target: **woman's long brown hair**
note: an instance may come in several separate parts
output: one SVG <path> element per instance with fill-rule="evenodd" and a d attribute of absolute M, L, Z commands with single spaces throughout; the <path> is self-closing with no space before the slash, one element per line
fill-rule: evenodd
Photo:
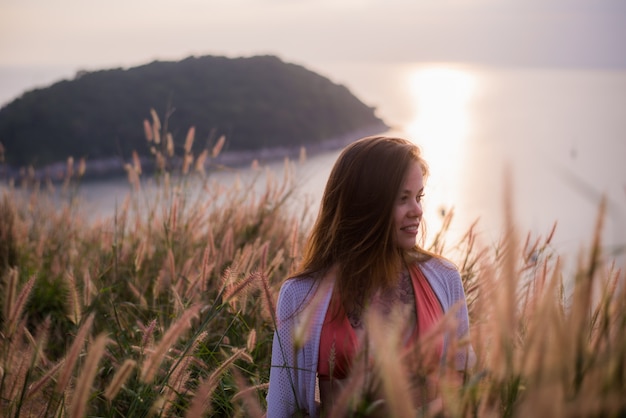
<path fill-rule="evenodd" d="M 429 172 L 418 146 L 404 139 L 378 136 L 363 138 L 349 145 L 342 151 L 331 172 L 324 192 L 318 216 L 304 250 L 301 271 L 298 275 L 312 275 L 320 278 L 333 266 L 337 266 L 337 277 L 335 286 L 342 305 L 347 312 L 363 308 L 363 304 L 376 290 L 393 284 L 397 280 L 404 256 L 394 243 L 393 218 L 392 214 L 397 195 L 411 163 L 419 162 L 425 178 Z M 416 245 L 415 252 L 428 256 L 427 252 Z"/>

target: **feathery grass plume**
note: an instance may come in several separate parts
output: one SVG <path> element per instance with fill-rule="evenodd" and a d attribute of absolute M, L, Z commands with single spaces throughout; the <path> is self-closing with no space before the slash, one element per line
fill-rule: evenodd
<path fill-rule="evenodd" d="M 205 163 L 208 157 L 208 150 L 204 149 L 198 156 L 196 159 L 195 163 L 194 170 L 202 175 L 206 175 L 205 168 Z"/>
<path fill-rule="evenodd" d="M 172 282 L 176 277 L 172 274 L 172 263 L 173 253 L 171 247 L 168 251 L 167 255 L 163 262 L 162 266 L 157 276 L 157 280 L 155 281 L 154 286 L 153 296 L 155 300 L 161 295 L 171 290 Z"/>
<path fill-rule="evenodd" d="M 77 176 L 80 178 L 85 174 L 86 170 L 86 161 L 84 157 L 80 158 L 78 167 L 77 172 Z"/>
<path fill-rule="evenodd" d="M 209 258 L 211 254 L 212 248 L 214 251 L 212 239 L 212 235 L 208 235 L 212 242 L 206 246 L 203 253 L 201 273 L 200 276 L 201 291 L 205 293 L 208 275 L 212 272 L 215 265 L 214 263 L 209 266 Z"/>
<path fill-rule="evenodd" d="M 269 383 L 262 383 L 252 386 L 248 386 L 244 389 L 240 389 L 238 392 L 233 395 L 232 401 L 237 401 L 243 397 L 248 395 L 248 393 L 253 392 L 266 392 L 269 387 Z"/>
<path fill-rule="evenodd" d="M 131 282 L 127 282 L 127 285 L 131 292 L 136 298 L 138 300 L 139 304 L 142 308 L 147 308 L 148 306 L 147 300 L 145 298 L 142 292 L 137 289 L 135 285 L 134 286 Z"/>
<path fill-rule="evenodd" d="M 67 159 L 66 168 L 65 178 L 68 180 L 74 175 L 74 158 L 71 156 L 70 155 Z"/>
<path fill-rule="evenodd" d="M 276 323 L 276 297 L 273 293 L 270 287 L 269 283 L 268 278 L 265 274 L 261 274 L 262 292 L 264 297 L 262 298 L 263 308 L 261 311 L 264 319 L 269 320 L 275 325 Z"/>
<path fill-rule="evenodd" d="M 344 381 L 333 380 L 333 384 L 339 392 L 333 398 L 330 405 L 324 405 L 324 411 L 322 411 L 323 416 L 330 418 L 343 418 L 349 416 L 379 416 L 375 413 L 380 412 L 377 408 L 384 404 L 384 400 L 375 401 L 362 415 L 358 415 L 355 410 L 359 402 L 364 398 L 365 392 L 369 390 L 372 384 L 371 380 L 372 376 L 367 363 L 363 361 L 359 361 L 354 363 L 349 375 Z"/>
<path fill-rule="evenodd" d="M 492 276 L 493 283 L 491 285 L 497 295 L 493 305 L 494 320 L 498 330 L 498 341 L 494 341 L 494 357 L 505 362 L 499 364 L 495 372 L 499 374 L 499 378 L 504 380 L 507 375 L 515 374 L 514 356 L 515 352 L 514 341 L 515 333 L 518 324 L 516 313 L 518 305 L 516 298 L 518 283 L 518 273 L 516 265 L 516 257 L 518 253 L 518 241 L 513 212 L 512 189 L 510 172 L 506 170 L 505 175 L 504 208 L 505 223 L 504 227 L 505 235 L 502 244 L 502 255 L 498 266 L 500 274 L 497 278 Z"/>
<path fill-rule="evenodd" d="M 265 416 L 265 414 L 260 404 L 255 392 L 251 391 L 246 382 L 244 378 L 238 370 L 234 369 L 232 372 L 235 382 L 239 390 L 238 392 L 239 398 L 241 398 L 244 404 L 246 412 L 247 417 L 257 418 L 261 418 Z"/>
<path fill-rule="evenodd" d="M 249 334 L 246 341 L 246 346 L 248 353 L 252 353 L 256 345 L 257 334 L 255 329 L 252 329 Z"/>
<path fill-rule="evenodd" d="M 140 380 L 145 383 L 150 383 L 153 381 L 157 371 L 164 359 L 167 352 L 186 331 L 191 327 L 193 318 L 197 316 L 199 312 L 199 305 L 194 305 L 184 311 L 176 322 L 171 325 L 165 333 L 163 337 L 152 353 L 144 360 L 140 376 Z"/>
<path fill-rule="evenodd" d="M 307 156 L 306 147 L 302 146 L 300 147 L 299 158 L 299 163 L 302 164 L 306 162 L 307 158 Z"/>
<path fill-rule="evenodd" d="M 437 232 L 430 246 L 429 250 L 436 254 L 443 254 L 444 252 L 446 242 L 445 241 L 445 237 L 449 230 L 452 220 L 454 216 L 454 211 L 452 207 L 450 210 L 441 209 L 443 217 L 442 225 Z"/>
<path fill-rule="evenodd" d="M 138 192 L 140 189 L 140 181 L 139 176 L 137 172 L 133 166 L 127 163 L 124 166 L 124 168 L 127 173 L 127 178 L 128 182 L 132 187 L 135 192 Z"/>
<path fill-rule="evenodd" d="M 144 134 L 146 139 L 148 143 L 152 142 L 154 137 L 152 127 L 150 123 L 147 119 L 144 119 L 143 122 Z"/>
<path fill-rule="evenodd" d="M 170 416 L 170 409 L 174 406 L 177 395 L 185 394 L 188 390 L 187 385 L 194 371 L 191 366 L 195 363 L 202 367 L 202 365 L 195 356 L 197 350 L 200 343 L 206 339 L 208 332 L 204 331 L 196 338 L 192 341 L 188 348 L 184 352 L 177 355 L 178 361 L 174 361 L 168 372 L 169 376 L 163 392 L 164 404 L 162 412 L 164 416 Z"/>
<path fill-rule="evenodd" d="M 47 316 L 42 323 L 38 324 L 35 336 L 30 333 L 28 329 L 24 329 L 24 334 L 31 346 L 34 350 L 34 354 L 32 364 L 35 365 L 40 363 L 43 368 L 47 366 L 49 362 L 44 351 L 48 343 L 51 324 L 51 320 L 49 316 Z"/>
<path fill-rule="evenodd" d="M 126 359 L 122 365 L 121 365 L 108 386 L 104 392 L 103 396 L 109 401 L 112 401 L 117 395 L 132 373 L 137 364 L 135 360 L 130 359 Z"/>
<path fill-rule="evenodd" d="M 370 309 L 366 314 L 366 325 L 376 371 L 381 381 L 385 402 L 390 416 L 397 417 L 414 417 L 416 412 L 411 391 L 411 385 L 400 355 L 402 322 L 402 315 L 397 311 L 392 313 L 388 319 L 375 310 Z"/>
<path fill-rule="evenodd" d="M 35 283 L 36 278 L 33 275 L 22 287 L 9 312 L 8 316 L 5 317 L 7 333 L 7 337 L 11 337 L 15 331 L 18 324 L 22 316 L 24 308 L 27 302 Z M 17 281 L 18 274 L 17 269 L 11 269 L 9 280 L 9 286 L 15 286 L 10 282 L 13 280 Z M 12 292 L 16 290 L 14 288 Z"/>
<path fill-rule="evenodd" d="M 172 134 L 168 132 L 166 135 L 166 154 L 169 158 L 174 156 L 174 143 Z"/>
<path fill-rule="evenodd" d="M 291 235 L 290 253 L 290 257 L 293 261 L 296 259 L 299 253 L 298 240 L 299 226 L 297 221 L 296 220 L 293 224 Z"/>
<path fill-rule="evenodd" d="M 526 346 L 522 353 L 524 356 L 521 363 L 523 373 L 531 378 L 530 384 L 540 385 L 547 381 L 552 380 L 553 366 L 560 363 L 563 353 L 559 350 L 555 350 L 556 347 L 564 347 L 567 343 L 564 338 L 567 332 L 563 327 L 563 319 L 558 308 L 560 304 L 558 291 L 561 271 L 559 260 L 557 260 L 554 270 L 543 286 L 536 288 L 531 301 L 531 308 L 525 316 L 528 323 Z M 549 272 L 546 268 L 541 275 L 545 277 Z"/>
<path fill-rule="evenodd" d="M 191 153 L 192 148 L 195 136 L 195 126 L 191 126 L 188 131 L 186 137 L 184 147 L 185 153 L 187 154 Z"/>
<path fill-rule="evenodd" d="M 185 308 L 185 304 L 182 299 L 178 291 L 176 286 L 173 287 L 171 287 L 170 292 L 172 297 L 173 303 L 173 309 L 172 314 L 175 318 L 176 317 L 182 312 L 183 312 Z"/>
<path fill-rule="evenodd" d="M 212 158 L 216 158 L 221 152 L 225 143 L 225 139 L 226 139 L 224 135 L 221 135 L 218 140 L 212 149 L 212 150 L 211 154 Z"/>
<path fill-rule="evenodd" d="M 222 240 L 220 250 L 221 248 L 221 257 L 222 255 L 221 262 L 223 263 L 227 260 L 232 260 L 234 253 L 234 231 L 231 225 L 226 231 Z"/>
<path fill-rule="evenodd" d="M 154 330 L 156 329 L 157 321 L 156 319 L 152 319 L 149 324 L 145 327 L 141 324 L 139 324 L 143 334 L 142 337 L 142 341 L 141 343 L 142 347 L 145 347 L 152 343 L 154 336 Z"/>
<path fill-rule="evenodd" d="M 235 361 L 247 355 L 243 349 L 235 349 L 232 355 L 222 362 L 217 369 L 212 372 L 207 378 L 202 380 L 198 387 L 185 416 L 191 418 L 202 416 L 211 412 L 211 395 L 217 386 L 222 375 Z"/>
<path fill-rule="evenodd" d="M 175 231 L 177 230 L 178 222 L 178 216 L 179 204 L 180 204 L 178 196 L 176 195 L 173 199 L 171 206 L 170 216 L 169 221 L 169 227 L 171 231 Z"/>
<path fill-rule="evenodd" d="M 578 396 L 591 367 L 592 358 L 589 354 L 589 340 L 593 332 L 592 316 L 594 286 L 597 282 L 598 270 L 601 260 L 601 235 L 603 227 L 606 205 L 604 197 L 600 204 L 600 208 L 596 223 L 591 251 L 587 265 L 579 269 L 576 275 L 570 311 L 568 317 L 567 326 L 570 331 L 568 360 L 571 365 L 571 385 L 569 396 Z"/>
<path fill-rule="evenodd" d="M 183 157 L 183 163 L 181 171 L 183 175 L 189 174 L 189 170 L 193 163 L 194 158 L 192 154 L 185 154 Z"/>
<path fill-rule="evenodd" d="M 134 265 L 134 271 L 137 272 L 139 271 L 143 263 L 146 251 L 146 246 L 148 245 L 146 241 L 147 240 L 142 239 L 139 243 L 135 254 Z"/>
<path fill-rule="evenodd" d="M 154 143 L 158 145 L 160 143 L 160 139 L 161 123 L 158 115 L 155 109 L 151 108 L 150 111 L 153 122 L 152 123 L 152 137 L 154 141 Z"/>
<path fill-rule="evenodd" d="M 132 162 L 133 162 L 132 166 L 138 176 L 140 176 L 142 173 L 141 161 L 138 154 L 134 149 L 132 152 Z"/>
<path fill-rule="evenodd" d="M 325 279 L 319 283 L 316 289 L 312 290 L 315 292 L 310 302 L 297 316 L 296 324 L 293 331 L 293 350 L 296 351 L 300 350 L 304 345 L 310 336 L 311 325 L 327 294 L 328 294 L 329 288 L 333 285 L 331 281 Z M 264 287 L 267 287 L 264 282 Z"/>
<path fill-rule="evenodd" d="M 4 323 L 7 336 L 11 334 L 10 329 L 10 324 L 12 323 L 10 319 L 13 315 L 14 308 L 17 291 L 17 284 L 19 275 L 17 268 L 9 268 L 5 274 L 3 278 L 5 282 L 5 290 L 4 299 L 3 314 L 5 321 Z"/>
<path fill-rule="evenodd" d="M 99 363 L 105 351 L 106 346 L 110 341 L 106 335 L 100 334 L 93 342 L 88 352 L 84 367 L 78 378 L 76 388 L 73 394 L 72 399 L 70 418 L 81 418 L 85 416 L 87 404 Z"/>
<path fill-rule="evenodd" d="M 1 394 L 3 399 L 17 399 L 20 392 L 25 387 L 32 365 L 32 361 L 35 357 L 32 348 L 24 343 L 26 331 L 26 318 L 19 321 L 14 334 L 9 340 L 0 340 L 2 344 L 2 350 L 0 353 L 5 376 L 3 381 L 0 381 Z"/>
<path fill-rule="evenodd" d="M 52 383 L 53 381 L 52 377 L 55 375 L 64 363 L 63 359 L 46 371 L 44 375 L 37 381 L 29 385 L 26 394 L 26 400 L 27 400 L 37 395 L 41 395 L 43 389 L 48 383 Z M 2 378 L 0 375 L 0 379 Z"/>
<path fill-rule="evenodd" d="M 159 172 L 160 171 L 165 171 L 166 165 L 166 160 L 162 153 L 161 152 L 157 150 L 155 155 L 156 161 L 156 166 Z"/>
<path fill-rule="evenodd" d="M 85 343 L 92 326 L 94 318 L 94 314 L 92 312 L 85 320 L 79 329 L 77 334 L 65 358 L 65 364 L 57 382 L 56 389 L 56 393 L 63 393 L 66 388 L 74 369 L 75 364 Z"/>
<path fill-rule="evenodd" d="M 235 283 L 231 283 L 227 284 L 224 292 L 222 296 L 223 303 L 230 303 L 231 308 L 235 309 L 236 302 L 235 297 L 252 283 L 253 283 L 260 277 L 260 273 L 255 272 L 250 274 L 245 278 L 240 280 Z"/>
<path fill-rule="evenodd" d="M 67 297 L 66 297 L 68 308 L 67 316 L 70 321 L 76 325 L 80 323 L 82 316 L 82 311 L 78 294 L 75 278 L 72 271 L 65 271 L 64 277 L 67 288 Z"/>

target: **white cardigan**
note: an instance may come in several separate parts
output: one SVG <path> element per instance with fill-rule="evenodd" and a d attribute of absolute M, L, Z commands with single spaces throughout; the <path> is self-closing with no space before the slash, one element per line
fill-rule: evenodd
<path fill-rule="evenodd" d="M 295 353 L 294 346 L 294 330 L 305 312 L 320 286 L 319 281 L 305 277 L 286 280 L 280 290 L 277 306 L 277 322 L 273 340 L 269 387 L 267 397 L 267 418 L 291 417 L 299 410 L 312 417 L 319 417 L 319 406 L 316 399 L 319 344 L 323 324 L 332 294 L 332 286 L 327 286 L 322 289 L 323 293 L 318 295 L 314 303 L 314 311 L 307 329 L 307 339 Z M 456 302 L 463 301 L 456 312 L 457 322 L 457 339 L 467 335 L 469 331 L 469 323 L 464 291 L 459 273 L 453 264 L 445 260 L 434 257 L 418 265 L 433 289 L 443 308 L 444 313 L 454 306 Z M 474 364 L 475 357 L 471 347 L 455 354 L 456 367 L 459 371 Z M 446 338 L 444 342 L 444 354 L 446 349 Z"/>

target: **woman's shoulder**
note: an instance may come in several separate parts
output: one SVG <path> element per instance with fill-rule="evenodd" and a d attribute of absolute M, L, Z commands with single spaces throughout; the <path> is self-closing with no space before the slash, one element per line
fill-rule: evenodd
<path fill-rule="evenodd" d="M 445 288 L 458 287 L 461 283 L 461 276 L 455 264 L 444 258 L 434 256 L 418 264 L 420 269 L 430 282 L 432 287 L 436 284 Z"/>
<path fill-rule="evenodd" d="M 301 276 L 295 276 L 287 278 L 281 285 L 281 289 L 290 290 L 299 290 L 304 288 L 309 289 L 316 284 L 317 280 L 313 276 L 309 275 L 303 275 Z"/>
<path fill-rule="evenodd" d="M 458 274 L 458 270 L 455 264 L 449 260 L 445 258 L 438 256 L 433 256 L 422 262 L 418 264 L 422 267 L 425 267 L 431 270 L 438 271 L 442 273 L 454 273 Z"/>

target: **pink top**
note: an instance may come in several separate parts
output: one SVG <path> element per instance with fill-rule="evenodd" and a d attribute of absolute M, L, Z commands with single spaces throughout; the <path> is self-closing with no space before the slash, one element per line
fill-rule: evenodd
<path fill-rule="evenodd" d="M 333 379 L 342 379 L 346 378 L 350 370 L 351 363 L 358 349 L 358 339 L 338 298 L 333 297 L 325 317 L 320 338 L 318 366 L 317 371 L 320 379 L 330 379 L 330 365 L 334 355 L 332 375 Z M 411 347 L 418 337 L 434 327 L 443 315 L 443 309 L 429 282 L 416 264 L 411 264 L 409 271 L 414 292 L 417 315 L 416 327 L 407 344 L 407 348 Z M 436 347 L 437 358 L 441 358 L 443 342 L 441 338 Z"/>

